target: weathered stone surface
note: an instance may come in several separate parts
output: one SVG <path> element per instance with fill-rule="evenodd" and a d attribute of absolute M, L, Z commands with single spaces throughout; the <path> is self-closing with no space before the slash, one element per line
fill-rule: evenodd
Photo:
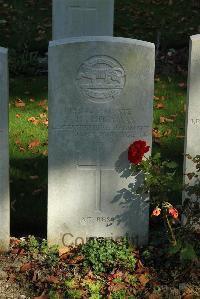
<path fill-rule="evenodd" d="M 130 39 L 107 37 L 83 37 L 51 42 L 49 48 L 49 161 L 48 218 L 48 243 L 57 243 L 62 246 L 84 242 L 88 237 L 106 237 L 116 239 L 127 234 L 140 244 L 146 243 L 148 238 L 148 228 L 149 216 L 148 195 L 142 198 L 133 194 L 133 192 L 141 182 L 141 175 L 130 178 L 129 165 L 127 157 L 127 151 L 129 144 L 138 139 L 146 140 L 151 146 L 152 124 L 152 107 L 154 72 L 154 44 Z"/>
<path fill-rule="evenodd" d="M 195 35 L 190 37 L 190 53 L 188 71 L 188 87 L 187 100 L 186 125 L 185 130 L 186 134 L 185 139 L 185 146 L 184 153 L 192 156 L 193 157 L 200 154 L 200 35 Z M 193 162 L 185 157 L 184 166 L 184 174 L 189 173 L 196 172 L 195 166 Z M 189 180 L 187 176 L 184 176 L 185 183 L 191 183 L 189 184 L 195 183 L 195 178 Z M 186 195 L 188 197 L 186 193 L 183 193 L 183 201 Z"/>
<path fill-rule="evenodd" d="M 9 188 L 9 162 L 8 131 L 8 64 L 7 49 L 0 48 L 0 251 L 4 251 L 8 250 L 9 246 L 10 230 L 10 209 Z"/>
<path fill-rule="evenodd" d="M 114 5 L 114 0 L 53 0 L 53 40 L 71 37 L 86 36 L 113 36 L 113 27 Z"/>

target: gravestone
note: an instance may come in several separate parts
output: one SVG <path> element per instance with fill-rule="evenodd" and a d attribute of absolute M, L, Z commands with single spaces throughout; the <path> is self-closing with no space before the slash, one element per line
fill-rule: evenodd
<path fill-rule="evenodd" d="M 84 243 L 89 237 L 101 237 L 117 239 L 127 235 L 132 240 L 140 244 L 146 243 L 148 239 L 149 206 L 147 194 L 142 198 L 134 193 L 141 182 L 141 176 L 129 177 L 130 173 L 127 152 L 129 146 L 134 140 L 143 139 L 151 146 L 152 124 L 152 107 L 154 72 L 154 45 L 147 42 L 122 38 L 104 37 L 82 37 L 50 42 L 49 49 L 49 160 L 48 201 L 48 240 L 50 244 L 56 243 L 62 246 L 73 244 Z"/>
<path fill-rule="evenodd" d="M 200 154 L 200 35 L 195 35 L 190 37 L 190 45 L 189 54 L 190 52 L 188 71 L 188 81 L 187 102 L 187 106 L 186 125 L 185 130 L 186 134 L 185 139 L 185 146 L 184 153 L 189 155 L 193 157 Z M 184 174 L 196 172 L 195 165 L 191 160 L 185 157 L 184 166 Z M 195 183 L 196 177 L 191 180 L 185 175 L 184 178 L 186 184 L 191 183 L 189 184 Z M 186 196 L 188 197 L 187 193 L 183 193 L 183 202 Z"/>
<path fill-rule="evenodd" d="M 9 246 L 10 230 L 10 211 L 9 190 L 9 158 L 8 151 L 9 153 L 8 138 L 8 56 L 7 49 L 0 47 L 0 251 L 4 251 L 8 250 Z"/>
<path fill-rule="evenodd" d="M 53 0 L 53 40 L 71 37 L 86 36 L 113 36 L 113 27 L 114 5 L 114 0 Z"/>

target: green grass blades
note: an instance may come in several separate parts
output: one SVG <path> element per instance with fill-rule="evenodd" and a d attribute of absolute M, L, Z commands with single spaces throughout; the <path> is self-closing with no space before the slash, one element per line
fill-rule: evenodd
<path fill-rule="evenodd" d="M 9 136 L 10 160 L 11 198 L 11 231 L 14 235 L 29 233 L 35 233 L 45 235 L 46 231 L 47 195 L 47 164 L 48 126 L 47 77 L 38 77 L 36 78 L 29 78 L 11 79 L 10 91 Z"/>

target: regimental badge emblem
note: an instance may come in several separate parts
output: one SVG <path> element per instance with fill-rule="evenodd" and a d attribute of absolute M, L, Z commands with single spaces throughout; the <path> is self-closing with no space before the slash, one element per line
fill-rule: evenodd
<path fill-rule="evenodd" d="M 110 57 L 106 56 L 94 56 L 89 59 L 83 63 L 80 67 L 78 71 L 77 79 L 77 83 L 81 93 L 84 97 L 90 101 L 97 103 L 105 103 L 113 100 L 119 96 L 123 89 L 125 85 L 126 76 L 123 68 L 118 61 Z"/>

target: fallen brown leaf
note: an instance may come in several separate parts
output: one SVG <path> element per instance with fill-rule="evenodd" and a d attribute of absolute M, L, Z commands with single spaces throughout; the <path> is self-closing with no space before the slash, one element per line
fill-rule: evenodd
<path fill-rule="evenodd" d="M 183 297 L 181 298 L 186 299 L 193 299 L 198 297 L 195 297 L 191 294 L 186 294 L 188 295 L 183 295 Z"/>
<path fill-rule="evenodd" d="M 38 116 L 40 116 L 40 118 L 47 118 L 47 114 L 46 113 L 42 113 Z"/>
<path fill-rule="evenodd" d="M 30 179 L 33 180 L 39 179 L 39 176 L 37 175 L 32 175 L 34 176 L 29 176 Z"/>
<path fill-rule="evenodd" d="M 17 113 L 16 116 L 16 118 L 20 118 L 21 116 L 21 115 Z"/>
<path fill-rule="evenodd" d="M 57 284 L 59 284 L 59 281 L 58 277 L 52 275 L 47 277 L 47 282 Z"/>
<path fill-rule="evenodd" d="M 36 139 L 37 140 L 33 140 L 33 141 L 29 143 L 28 148 L 31 149 L 39 146 L 40 145 L 40 141 Z"/>
<path fill-rule="evenodd" d="M 45 120 L 41 122 L 43 123 L 43 124 L 48 127 L 48 119 Z"/>
<path fill-rule="evenodd" d="M 35 125 L 37 125 L 39 123 L 39 119 L 38 121 L 35 117 L 30 117 L 29 116 L 28 121 L 34 124 Z"/>
<path fill-rule="evenodd" d="M 61 257 L 61 256 L 70 252 L 70 248 L 68 247 L 63 247 L 59 248 L 59 257 Z"/>
<path fill-rule="evenodd" d="M 47 99 L 45 99 L 41 101 L 38 103 L 38 106 L 45 106 L 47 102 Z"/>
<path fill-rule="evenodd" d="M 161 116 L 160 117 L 160 123 L 165 123 L 165 117 Z"/>
<path fill-rule="evenodd" d="M 33 268 L 31 267 L 33 266 L 31 262 L 30 262 L 23 264 L 20 268 L 20 272 L 25 272 Z"/>
<path fill-rule="evenodd" d="M 84 256 L 81 255 L 76 257 L 75 258 L 70 260 L 69 263 L 72 264 L 76 264 L 84 260 Z"/>
<path fill-rule="evenodd" d="M 160 97 L 156 96 L 154 96 L 154 100 L 160 100 Z"/>
<path fill-rule="evenodd" d="M 165 108 L 165 105 L 163 103 L 159 103 L 155 105 L 155 109 L 161 109 Z"/>
<path fill-rule="evenodd" d="M 45 152 L 44 150 L 42 154 L 45 156 L 49 155 L 48 154 L 48 150 L 45 150 Z"/>
<path fill-rule="evenodd" d="M 161 138 L 162 136 L 161 132 L 157 129 L 153 129 L 152 134 L 153 137 L 156 138 Z"/>
<path fill-rule="evenodd" d="M 163 136 L 166 137 L 170 136 L 172 132 L 172 130 L 171 129 L 167 129 L 164 133 Z"/>
<path fill-rule="evenodd" d="M 19 148 L 20 152 L 25 152 L 27 150 L 25 148 L 20 146 Z"/>
<path fill-rule="evenodd" d="M 15 143 L 17 145 L 21 144 L 20 140 L 16 140 Z"/>
<path fill-rule="evenodd" d="M 138 279 L 143 287 L 144 286 L 149 282 L 149 279 L 146 274 L 142 274 L 138 276 Z"/>
<path fill-rule="evenodd" d="M 14 273 L 10 273 L 12 274 L 9 274 L 8 281 L 11 282 L 11 283 L 16 281 L 16 275 Z"/>
<path fill-rule="evenodd" d="M 17 99 L 15 102 L 15 107 L 22 108 L 20 107 L 25 107 L 25 103 L 20 99 Z"/>
<path fill-rule="evenodd" d="M 162 116 L 160 116 L 160 123 L 173 122 L 174 122 L 174 119 L 169 118 Z"/>

